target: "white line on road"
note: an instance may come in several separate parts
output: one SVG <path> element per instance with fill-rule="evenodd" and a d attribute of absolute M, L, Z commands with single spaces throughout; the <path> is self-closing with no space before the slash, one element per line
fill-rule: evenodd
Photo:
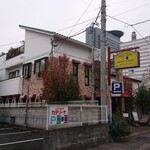
<path fill-rule="evenodd" d="M 13 128 L 0 128 L 0 130 L 6 130 L 11 129 Z"/>
<path fill-rule="evenodd" d="M 7 135 L 20 134 L 26 133 L 30 133 L 32 131 L 26 131 L 22 132 L 18 132 L 6 133 L 0 134 L 0 136 Z"/>
<path fill-rule="evenodd" d="M 17 144 L 30 142 L 35 141 L 39 141 L 44 139 L 42 138 L 38 138 L 36 139 L 32 139 L 28 140 L 20 141 L 13 142 L 0 144 L 0 146 L 10 145 Z"/>

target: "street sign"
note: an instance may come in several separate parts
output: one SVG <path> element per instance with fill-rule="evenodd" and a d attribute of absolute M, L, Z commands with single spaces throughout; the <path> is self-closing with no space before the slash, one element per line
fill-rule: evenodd
<path fill-rule="evenodd" d="M 111 86 L 112 92 L 112 94 L 121 94 L 125 91 L 124 90 L 123 82 L 112 82 L 112 88 Z"/>
<path fill-rule="evenodd" d="M 138 52 L 137 52 L 126 51 L 122 52 L 119 54 L 115 56 L 114 57 L 114 68 L 117 69 L 129 68 L 138 67 L 140 66 L 140 53 Z"/>

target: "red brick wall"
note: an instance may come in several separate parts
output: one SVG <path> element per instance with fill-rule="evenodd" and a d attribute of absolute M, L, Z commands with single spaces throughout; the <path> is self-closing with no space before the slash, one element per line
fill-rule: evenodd
<path fill-rule="evenodd" d="M 23 95 L 27 95 L 28 84 L 29 86 L 29 94 L 31 95 L 35 94 L 37 95 L 41 93 L 42 93 L 43 83 L 42 84 L 42 79 L 40 77 L 36 77 L 36 75 L 34 73 L 34 64 L 32 64 L 32 73 L 30 78 L 24 79 L 23 80 Z M 87 95 L 91 95 L 92 86 L 91 85 L 91 66 L 90 69 L 89 86 L 85 86 L 85 67 L 84 69 L 85 65 L 82 63 L 81 62 L 78 66 L 78 77 L 79 85 L 81 90 L 81 94 L 82 96 Z M 73 64 L 74 63 L 70 62 L 69 69 L 72 73 L 73 68 Z"/>

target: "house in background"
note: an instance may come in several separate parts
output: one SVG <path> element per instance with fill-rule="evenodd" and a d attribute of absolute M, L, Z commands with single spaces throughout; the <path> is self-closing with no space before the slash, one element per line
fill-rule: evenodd
<path fill-rule="evenodd" d="M 25 101 L 27 95 L 29 94 L 32 100 L 39 99 L 41 98 L 43 85 L 42 80 L 39 75 L 41 71 L 45 70 L 46 61 L 51 57 L 56 57 L 62 56 L 65 54 L 69 59 L 71 63 L 71 69 L 74 77 L 78 79 L 81 90 L 81 94 L 84 98 L 84 95 L 91 94 L 91 65 L 92 61 L 91 54 L 91 47 L 88 45 L 79 41 L 66 37 L 57 33 L 39 29 L 20 25 L 21 28 L 25 30 L 25 45 L 15 50 L 21 52 L 16 55 L 11 55 L 11 53 L 16 53 L 14 49 L 6 54 L 0 57 L 1 66 L 0 67 L 0 95 L 3 101 L 10 100 L 20 101 Z"/>

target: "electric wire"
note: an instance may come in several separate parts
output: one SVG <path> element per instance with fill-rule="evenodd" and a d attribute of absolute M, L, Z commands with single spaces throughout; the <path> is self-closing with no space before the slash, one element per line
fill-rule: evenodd
<path fill-rule="evenodd" d="M 150 19 L 143 21 L 133 24 L 130 25 L 134 26 L 145 23 L 150 21 Z"/>
<path fill-rule="evenodd" d="M 144 2 L 150 9 L 150 4 L 147 2 L 145 1 L 147 0 L 144 0 Z"/>
<path fill-rule="evenodd" d="M 91 18 L 93 19 L 89 19 L 84 21 L 77 24 L 76 25 L 76 26 L 79 25 L 83 24 L 92 20 L 96 18 Z M 62 29 L 57 30 L 56 32 L 62 31 L 73 27 L 75 26 L 73 25 L 66 27 Z"/>
<path fill-rule="evenodd" d="M 146 4 L 139 6 L 132 9 L 130 9 L 126 11 L 122 12 L 118 14 L 114 15 L 114 17 L 122 15 L 130 12 L 141 8 L 144 7 L 146 7 L 148 5 Z"/>
<path fill-rule="evenodd" d="M 90 3 L 81 16 L 78 20 L 77 23 L 76 23 L 68 34 L 67 37 L 64 38 L 62 42 L 59 46 L 58 48 L 55 52 L 55 53 L 58 52 L 58 51 L 64 43 L 66 39 L 71 38 L 69 36 L 74 29 L 77 25 L 83 16 L 86 12 L 93 2 L 95 0 L 92 0 Z M 54 52 L 52 51 L 50 54 L 52 54 Z"/>
<path fill-rule="evenodd" d="M 84 15 L 93 2 L 95 0 L 92 0 L 90 3 L 81 16 L 78 20 L 76 24 L 74 25 L 72 29 L 67 36 L 69 36 L 76 26 Z"/>
<path fill-rule="evenodd" d="M 114 18 L 115 16 L 118 16 L 126 13 L 140 8 L 143 7 L 147 6 L 149 3 L 148 3 L 144 0 L 145 1 L 145 5 L 140 6 L 133 9 L 131 9 L 127 11 L 121 13 L 114 16 L 114 17 L 109 16 L 111 18 L 123 23 L 129 26 L 133 26 L 138 25 L 142 23 L 144 23 L 150 21 L 150 19 L 148 20 L 143 21 L 135 24 L 129 24 L 118 19 Z M 80 25 L 87 22 L 92 20 L 94 18 L 87 20 L 80 23 L 75 23 L 77 24 L 61 29 L 57 31 L 62 31 L 75 26 Z M 14 44 L 19 43 L 20 43 L 20 41 L 16 41 L 16 42 L 9 43 L 1 45 L 0 46 L 1 47 L 2 47 Z M 29 38 L 31 39 L 27 39 L 25 40 L 35 39 L 33 38 Z M 92 0 L 91 4 L 93 2 Z M 73 37 L 72 35 L 71 37 Z M 34 37 L 36 38 L 38 37 Z"/>
<path fill-rule="evenodd" d="M 133 28 L 141 37 L 146 43 L 150 45 L 149 41 L 146 40 L 139 31 L 135 28 L 133 24 L 130 24 L 116 18 L 108 15 L 107 16 L 115 20 L 125 24 Z M 137 25 L 136 23 L 135 25 Z"/>
<path fill-rule="evenodd" d="M 85 27 L 83 27 L 85 28 L 81 30 L 77 33 L 71 36 L 70 37 L 70 38 L 81 34 L 85 32 L 87 27 L 89 26 L 89 24 Z M 98 19 L 100 16 L 101 8 L 100 8 L 96 18 L 94 18 L 94 22 L 93 20 L 92 25 L 95 25 L 96 24 Z M 82 32 L 82 30 L 83 30 L 83 31 Z"/>

